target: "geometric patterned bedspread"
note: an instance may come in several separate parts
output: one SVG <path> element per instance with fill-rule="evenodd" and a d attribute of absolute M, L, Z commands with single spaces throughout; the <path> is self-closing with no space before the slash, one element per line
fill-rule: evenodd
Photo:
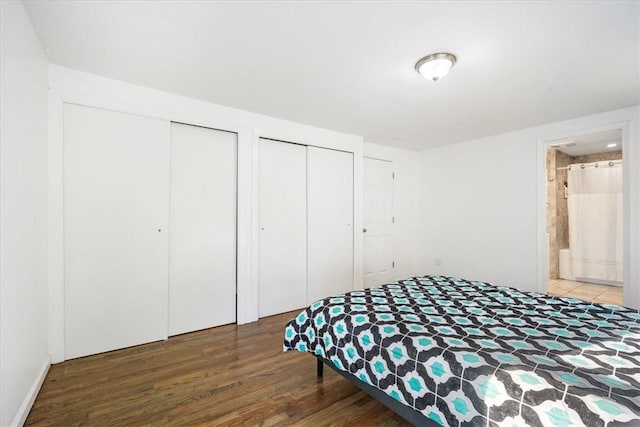
<path fill-rule="evenodd" d="M 640 311 L 613 305 L 591 303 L 571 298 L 556 297 L 443 276 L 424 276 L 344 294 L 315 302 L 286 325 L 284 351 L 296 350 L 321 356 L 330 361 L 339 369 L 347 372 L 444 426 L 623 426 L 640 426 Z"/>

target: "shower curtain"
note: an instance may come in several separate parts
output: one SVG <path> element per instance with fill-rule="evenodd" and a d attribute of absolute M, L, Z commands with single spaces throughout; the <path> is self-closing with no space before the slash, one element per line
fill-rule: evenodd
<path fill-rule="evenodd" d="M 622 190 L 623 186 L 622 165 L 609 166 L 608 162 L 600 162 L 599 167 L 589 166 L 582 168 L 580 164 L 571 165 L 568 175 L 568 195 L 569 239 L 571 255 L 571 266 L 575 278 L 591 279 L 597 281 L 609 281 L 622 282 L 622 258 L 622 208 L 623 204 Z"/>

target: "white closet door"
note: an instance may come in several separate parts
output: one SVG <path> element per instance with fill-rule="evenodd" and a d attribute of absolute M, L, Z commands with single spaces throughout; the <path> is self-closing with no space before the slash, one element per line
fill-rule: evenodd
<path fill-rule="evenodd" d="M 171 123 L 171 187 L 169 253 L 169 336 L 235 322 L 236 316 L 236 160 L 237 135 L 233 133 L 176 123 Z"/>
<path fill-rule="evenodd" d="M 308 291 L 307 304 L 332 295 L 353 290 L 353 154 L 339 151 L 308 146 L 307 157 L 308 241 Z"/>
<path fill-rule="evenodd" d="M 364 250 L 364 282 L 367 287 L 392 281 L 393 277 L 392 240 L 393 223 L 392 218 L 392 202 L 393 174 L 392 162 L 368 158 L 364 158 L 364 227 L 365 231 L 363 244 Z"/>
<path fill-rule="evenodd" d="M 259 316 L 262 317 L 301 308 L 306 305 L 306 219 L 306 146 L 261 139 L 259 145 L 259 206 L 260 226 L 259 249 Z"/>
<path fill-rule="evenodd" d="M 65 275 L 65 359 L 74 358 L 162 339 L 167 336 L 168 250 L 169 176 L 169 122 L 68 104 L 64 108 L 64 225 Z"/>

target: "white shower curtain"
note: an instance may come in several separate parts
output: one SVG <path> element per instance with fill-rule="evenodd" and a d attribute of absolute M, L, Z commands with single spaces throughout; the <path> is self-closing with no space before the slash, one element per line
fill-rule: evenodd
<path fill-rule="evenodd" d="M 622 165 L 609 166 L 607 162 L 600 162 L 599 167 L 588 166 L 582 169 L 580 164 L 571 165 L 568 175 L 568 197 L 569 239 L 571 254 L 571 265 L 573 274 L 576 278 L 591 279 L 597 281 L 609 281 L 622 282 L 622 238 L 622 208 L 623 204 L 622 190 L 623 186 Z"/>

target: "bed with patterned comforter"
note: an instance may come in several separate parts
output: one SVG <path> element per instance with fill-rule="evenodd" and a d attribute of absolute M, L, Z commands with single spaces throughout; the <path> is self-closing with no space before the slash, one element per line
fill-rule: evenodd
<path fill-rule="evenodd" d="M 640 311 L 613 305 L 589 303 L 581 300 L 551 296 L 449 277 L 424 276 L 344 294 L 315 302 L 286 325 L 284 351 L 296 350 L 311 353 L 328 361 L 337 368 L 380 390 L 405 405 L 423 414 L 425 418 L 446 426 L 474 426 L 497 425 L 520 426 L 640 426 Z"/>

